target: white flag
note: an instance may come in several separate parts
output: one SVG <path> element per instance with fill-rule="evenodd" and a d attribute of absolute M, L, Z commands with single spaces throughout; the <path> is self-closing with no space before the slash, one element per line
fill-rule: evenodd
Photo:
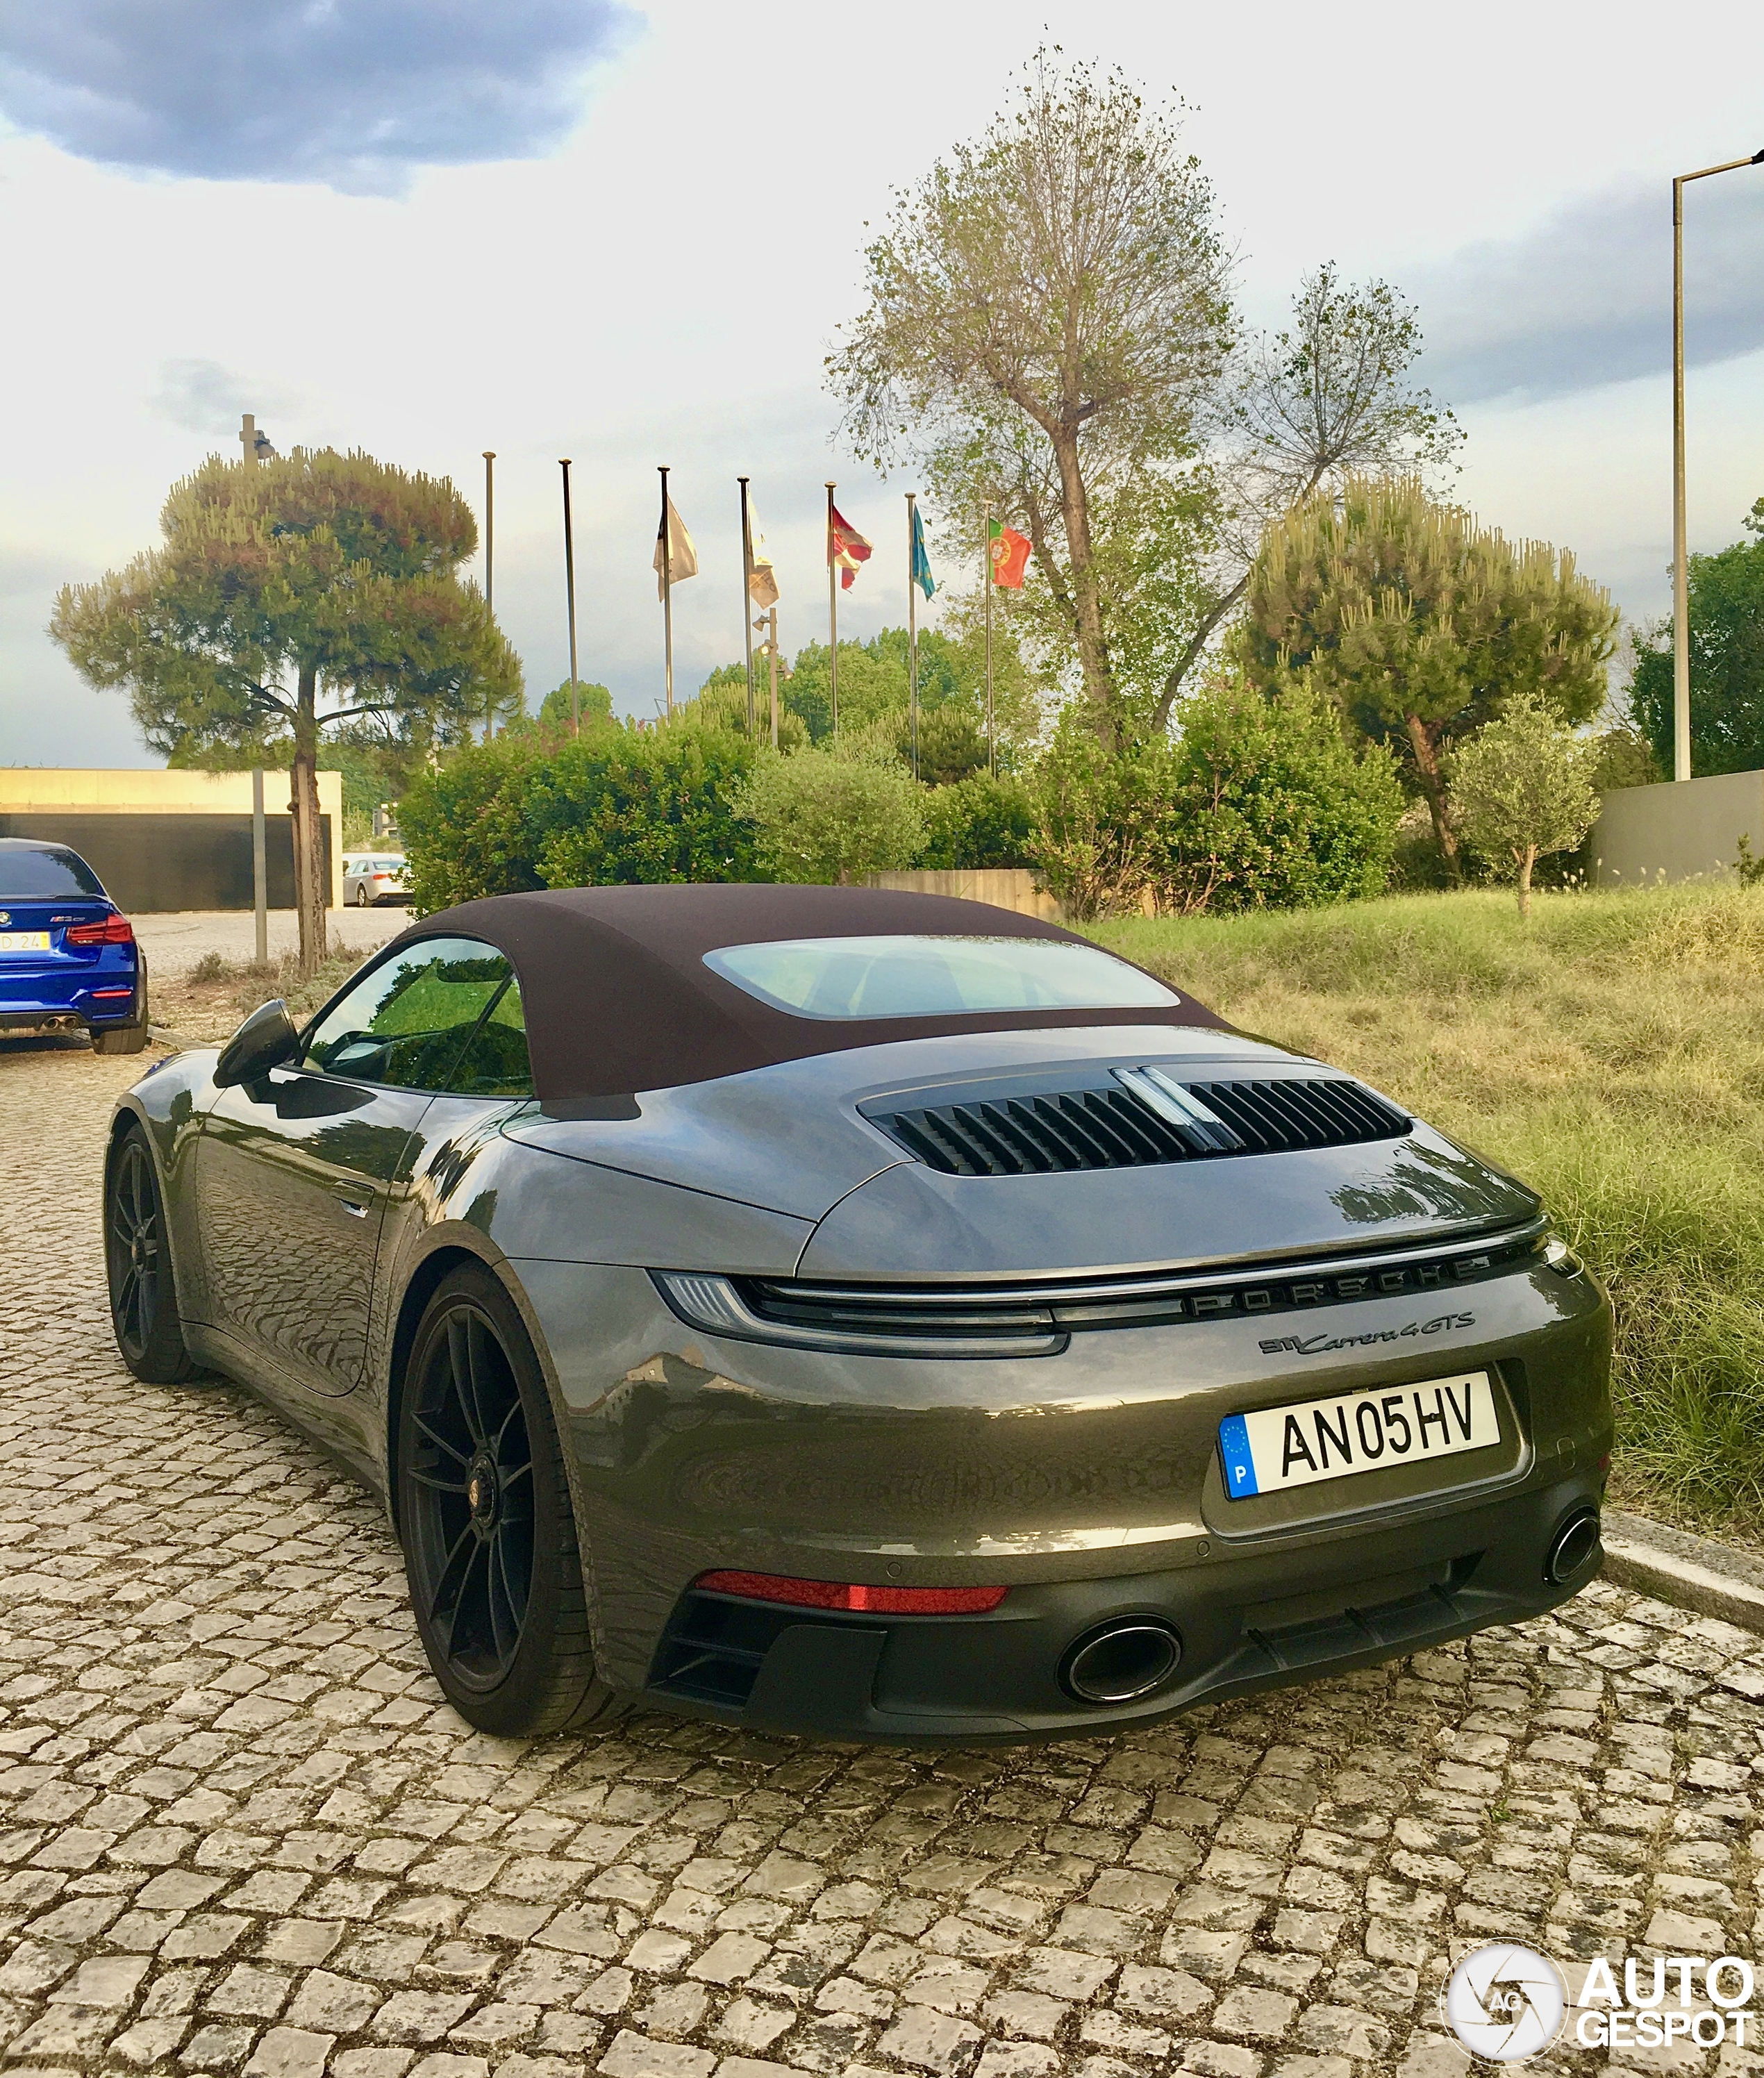
<path fill-rule="evenodd" d="M 774 569 L 765 545 L 765 536 L 759 526 L 750 501 L 748 510 L 751 553 L 750 596 L 753 603 L 764 610 L 777 604 L 780 595 Z"/>
<path fill-rule="evenodd" d="M 670 499 L 667 503 L 664 523 L 659 525 L 653 565 L 657 576 L 658 600 L 665 597 L 664 569 L 665 542 L 667 561 L 666 583 L 677 584 L 698 574 L 699 566 L 693 540 Z"/>

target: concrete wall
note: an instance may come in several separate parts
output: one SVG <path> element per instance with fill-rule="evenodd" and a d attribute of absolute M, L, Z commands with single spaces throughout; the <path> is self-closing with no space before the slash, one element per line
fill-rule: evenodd
<path fill-rule="evenodd" d="M 1679 881 L 1698 875 L 1732 874 L 1741 834 L 1749 836 L 1754 857 L 1764 856 L 1764 770 L 1613 791 L 1607 795 L 1586 848 L 1595 884 L 1635 885 L 1642 881 Z"/>
<path fill-rule="evenodd" d="M 1028 869 L 890 870 L 869 876 L 868 884 L 889 889 L 949 895 L 983 903 L 1056 924 L 1065 921 L 1059 903 L 1039 885 L 1034 874 Z"/>
<path fill-rule="evenodd" d="M 170 908 L 250 908 L 252 901 L 251 857 L 252 776 L 250 771 L 215 773 L 198 770 L 0 767 L 0 834 L 65 843 L 86 857 L 119 904 L 127 911 L 150 912 Z M 292 908 L 292 841 L 286 774 L 276 770 L 264 775 L 269 906 Z M 331 908 L 342 907 L 342 774 L 322 770 L 318 774 L 322 841 L 328 857 Z"/>

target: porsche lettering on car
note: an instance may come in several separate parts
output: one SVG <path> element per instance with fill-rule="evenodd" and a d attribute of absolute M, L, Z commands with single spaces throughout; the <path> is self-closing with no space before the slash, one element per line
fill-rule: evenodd
<path fill-rule="evenodd" d="M 169 1059 L 120 1100 L 106 1160 L 105 1239 L 118 1345 L 140 1379 L 170 1385 L 206 1367 L 246 1382 L 376 1487 L 402 1540 L 417 1625 L 444 1692 L 475 1725 L 512 1736 L 598 1722 L 633 1705 L 787 1732 L 912 1744 L 1051 1738 L 1145 1725 L 1188 1706 L 1400 1654 L 1549 1610 L 1592 1575 L 1612 1437 L 1609 1305 L 1529 1189 L 1349 1074 L 1238 1032 L 1177 987 L 1069 931 L 986 905 L 881 890 L 718 885 L 557 890 L 469 902 L 414 922 L 299 1030 L 279 1003 L 253 1012 L 227 1045 Z"/>

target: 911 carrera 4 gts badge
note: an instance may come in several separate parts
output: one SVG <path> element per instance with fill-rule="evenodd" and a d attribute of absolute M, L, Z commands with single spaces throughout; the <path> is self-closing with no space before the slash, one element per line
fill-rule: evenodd
<path fill-rule="evenodd" d="M 1271 1354 L 1287 1352 L 1309 1355 L 1386 1343 L 1474 1327 L 1475 1316 L 1470 1312 L 1457 1312 L 1439 1316 L 1424 1322 L 1412 1321 L 1402 1327 L 1334 1337 L 1322 1334 L 1305 1337 L 1291 1336 L 1262 1339 L 1259 1346 L 1263 1353 Z"/>

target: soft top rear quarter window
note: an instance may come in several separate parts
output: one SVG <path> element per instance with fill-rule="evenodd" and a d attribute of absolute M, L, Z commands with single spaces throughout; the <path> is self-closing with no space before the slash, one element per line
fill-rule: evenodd
<path fill-rule="evenodd" d="M 95 874 L 77 854 L 63 846 L 15 841 L 0 843 L 0 901 L 78 896 L 106 899 L 104 888 Z"/>
<path fill-rule="evenodd" d="M 797 1016 L 821 1020 L 970 1015 L 1024 1009 L 1168 1009 L 1181 1003 L 1179 995 L 1146 974 L 1095 946 L 1023 937 L 905 935 L 787 940 L 719 948 L 703 956 L 711 970 L 756 999 Z"/>

